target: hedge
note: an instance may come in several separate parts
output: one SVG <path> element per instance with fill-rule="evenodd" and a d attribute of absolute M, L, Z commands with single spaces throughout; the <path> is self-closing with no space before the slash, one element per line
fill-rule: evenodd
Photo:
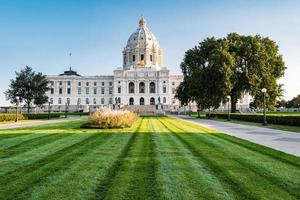
<path fill-rule="evenodd" d="M 48 114 L 44 113 L 33 113 L 27 114 L 23 113 L 25 114 L 18 114 L 18 120 L 35 119 L 46 119 L 48 118 Z M 0 114 L 0 122 L 9 121 L 15 121 L 16 119 L 16 114 L 14 113 L 9 114 L 5 113 L 6 114 L 2 113 L 4 114 Z M 61 114 L 55 113 L 51 113 L 50 116 L 50 118 L 59 118 Z"/>
<path fill-rule="evenodd" d="M 272 124 L 286 125 L 295 126 L 300 126 L 300 116 L 283 116 L 267 115 L 267 123 Z M 264 115 L 248 114 L 230 113 L 230 118 L 236 120 L 253 122 L 262 123 L 264 119 Z M 206 114 L 206 117 L 213 117 L 226 119 L 228 118 L 228 114 L 222 113 L 212 113 L 209 115 L 210 114 Z"/>
<path fill-rule="evenodd" d="M 24 114 L 26 113 L 22 114 L 24 115 L 25 119 L 48 119 L 48 113 L 32 113 L 26 114 L 28 113 Z M 59 113 L 50 113 L 50 118 L 59 118 L 61 114 Z"/>

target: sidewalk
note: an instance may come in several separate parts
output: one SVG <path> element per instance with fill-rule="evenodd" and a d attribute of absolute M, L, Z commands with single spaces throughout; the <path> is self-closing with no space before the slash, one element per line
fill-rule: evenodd
<path fill-rule="evenodd" d="M 38 125 L 41 125 L 55 123 L 68 121 L 72 121 L 77 120 L 84 119 L 84 117 L 70 117 L 66 118 L 55 119 L 45 120 L 37 120 L 26 122 L 9 123 L 7 124 L 0 124 L 0 130 L 6 129 L 10 129 L 26 127 Z"/>
<path fill-rule="evenodd" d="M 206 127 L 218 130 L 221 132 L 243 139 L 262 145 L 300 157 L 300 133 L 278 130 L 267 128 L 246 125 L 238 124 L 227 122 L 223 122 L 212 120 L 193 118 L 188 116 L 180 115 L 175 117 L 189 121 Z"/>

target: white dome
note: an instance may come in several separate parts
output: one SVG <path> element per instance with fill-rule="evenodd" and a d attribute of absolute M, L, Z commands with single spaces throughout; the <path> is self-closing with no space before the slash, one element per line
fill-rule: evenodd
<path fill-rule="evenodd" d="M 142 16 L 140 20 L 139 21 L 139 27 L 135 32 L 131 34 L 124 49 L 123 54 L 124 58 L 123 62 L 123 66 L 128 68 L 129 67 L 133 66 L 134 67 L 160 67 L 162 64 L 162 51 L 156 38 L 153 33 L 149 31 L 146 21 L 143 16 Z"/>

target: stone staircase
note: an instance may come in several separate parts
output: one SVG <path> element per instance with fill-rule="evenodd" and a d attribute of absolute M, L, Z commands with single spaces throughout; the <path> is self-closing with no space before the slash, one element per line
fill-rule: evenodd
<path fill-rule="evenodd" d="M 126 105 L 121 109 L 124 110 L 128 110 L 132 112 L 134 112 L 141 115 L 154 115 L 156 113 L 156 109 L 155 105 Z"/>

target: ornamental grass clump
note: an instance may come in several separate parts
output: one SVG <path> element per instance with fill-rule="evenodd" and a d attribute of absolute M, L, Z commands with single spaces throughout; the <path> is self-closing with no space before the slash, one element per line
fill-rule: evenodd
<path fill-rule="evenodd" d="M 99 128 L 103 129 L 118 128 L 126 128 L 130 127 L 138 120 L 138 116 L 134 113 L 126 110 L 112 110 L 108 108 L 102 108 L 92 114 L 89 118 L 89 122 L 81 127 L 86 128 Z"/>

